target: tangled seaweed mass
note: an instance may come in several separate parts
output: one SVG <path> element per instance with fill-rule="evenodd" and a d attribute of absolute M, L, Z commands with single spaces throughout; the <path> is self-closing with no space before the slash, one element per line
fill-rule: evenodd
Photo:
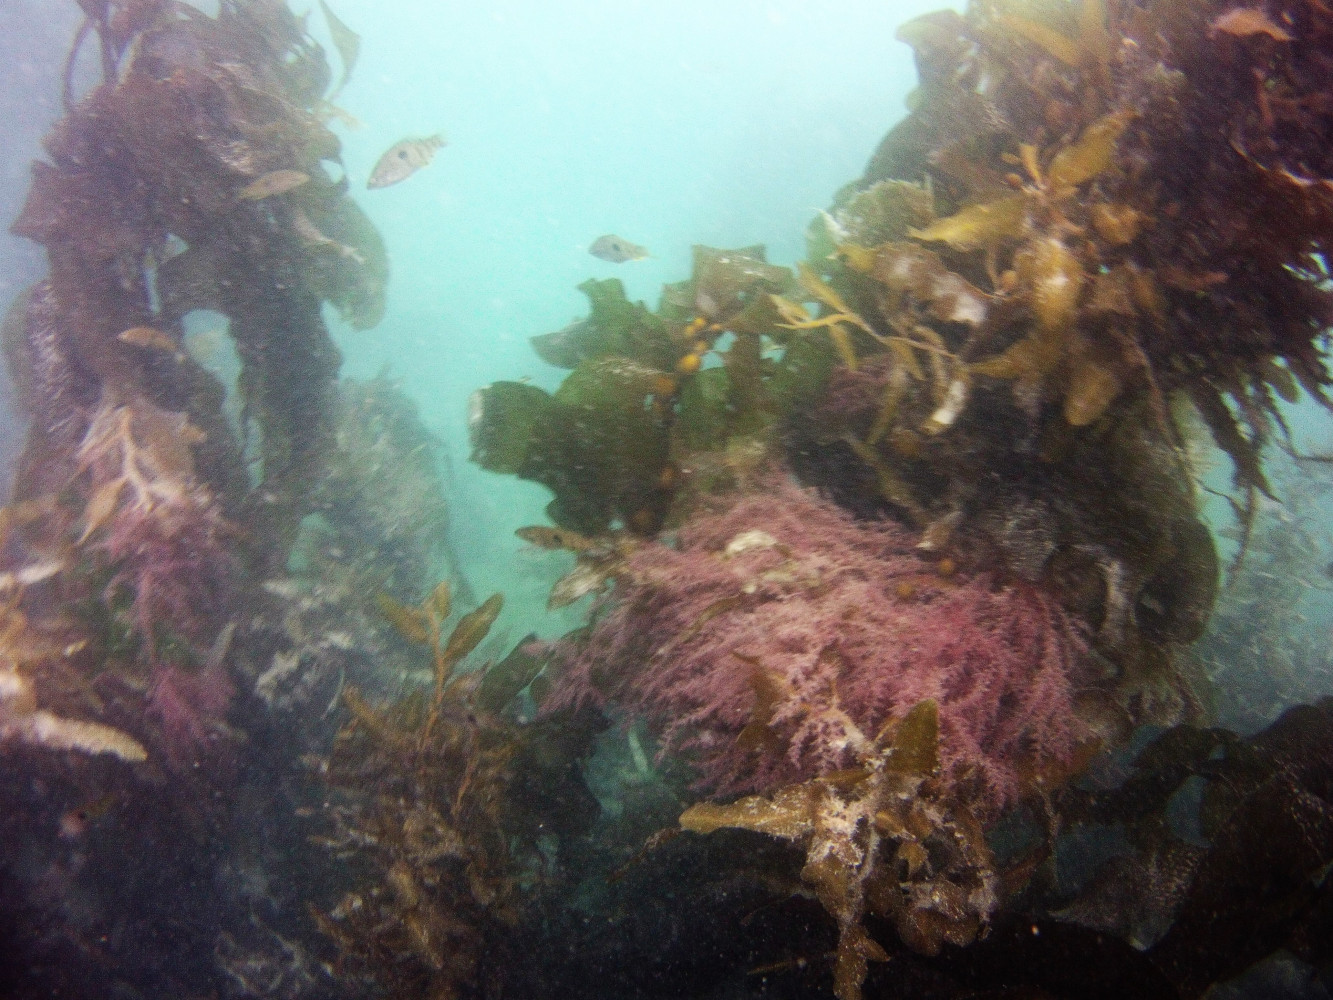
<path fill-rule="evenodd" d="M 553 396 L 508 382 L 483 389 L 474 405 L 474 457 L 486 467 L 535 479 L 556 493 L 548 513 L 561 528 L 598 535 L 617 525 L 643 538 L 673 526 L 675 543 L 578 541 L 578 566 L 556 589 L 553 604 L 616 583 L 611 605 L 554 660 L 566 666 L 547 707 L 596 703 L 650 722 L 667 753 L 693 760 L 711 794 L 761 793 L 688 828 L 738 827 L 807 840 L 807 879 L 840 923 L 837 994 L 855 997 L 874 951 L 859 924 L 865 909 L 894 915 L 903 939 L 934 952 L 940 936 L 920 930 L 933 907 L 916 896 L 917 924 L 867 888 L 876 850 L 896 843 L 903 886 L 932 866 L 904 856 L 892 822 L 875 832 L 872 786 L 895 755 L 879 737 L 926 704 L 938 713 L 944 805 L 989 824 L 1016 801 L 1056 790 L 1087 764 L 1076 748 L 1120 746 L 1139 722 L 1173 723 L 1200 711 L 1183 648 L 1201 635 L 1217 592 L 1218 562 L 1209 532 L 1199 519 L 1186 455 L 1190 409 L 1233 463 L 1242 536 L 1249 534 L 1257 492 L 1271 492 L 1260 454 L 1301 389 L 1327 407 L 1324 349 L 1330 302 L 1323 256 L 1333 189 L 1324 150 L 1309 145 L 1328 125 L 1328 21 L 1319 4 L 1293 3 L 1277 17 L 1213 4 L 1088 3 L 971 4 L 964 15 L 944 10 L 903 26 L 921 77 L 909 115 L 886 136 L 864 175 L 809 227 L 811 258 L 793 273 L 766 263 L 761 249 L 696 249 L 693 279 L 667 288 L 657 313 L 627 303 L 616 283 L 587 283 L 591 317 L 533 342 L 544 359 L 574 371 Z M 775 461 L 863 517 L 891 517 L 903 527 L 851 523 L 761 471 Z M 951 919 L 956 941 L 968 940 L 995 900 L 971 891 Z M 788 823 L 792 792 L 824 777 L 823 793 L 796 797 L 813 828 Z M 856 815 L 839 850 L 821 833 Z"/>
<path fill-rule="evenodd" d="M 945 784 L 966 794 L 979 816 L 993 818 L 1024 795 L 1042 765 L 1065 766 L 1093 732 L 1075 715 L 1075 691 L 1091 694 L 1096 677 L 1077 627 L 1055 603 L 1028 585 L 945 573 L 915 552 L 908 532 L 888 523 L 856 523 L 838 509 L 790 485 L 774 484 L 762 494 L 735 499 L 724 510 L 697 515 L 680 531 L 675 549 L 654 543 L 637 548 L 625 563 L 614 607 L 566 666 L 543 707 L 546 712 L 585 702 L 617 704 L 653 721 L 662 732 L 663 753 L 683 755 L 697 763 L 706 789 L 721 797 L 779 787 L 857 765 L 863 733 L 876 734 L 923 700 L 938 704 Z"/>
<path fill-rule="evenodd" d="M 588 317 L 531 341 L 541 359 L 568 372 L 556 391 L 504 380 L 478 390 L 468 418 L 475 463 L 547 487 L 549 521 L 519 534 L 574 561 L 550 594 L 553 609 L 593 596 L 587 625 L 551 643 L 505 636 L 499 594 L 479 603 L 450 572 L 436 440 L 395 382 L 342 380 L 322 305 L 364 330 L 382 318 L 389 267 L 382 239 L 350 196 L 331 122 L 362 41 L 320 2 L 343 67 L 339 83 L 305 23 L 276 0 L 222 0 L 215 17 L 173 0 L 84 1 L 78 48 L 96 45 L 102 82 L 67 99 L 14 230 L 45 248 L 49 275 L 18 299 L 3 323 L 5 357 L 31 426 L 11 505 L 0 512 L 0 734 L 5 840 L 33 844 L 25 863 L 0 873 L 1 933 L 34 957 L 18 995 L 85 995 L 115 978 L 129 996 L 766 996 L 778 980 L 804 995 L 986 997 L 1018 995 L 1196 997 L 1259 962 L 1330 963 L 1333 729 L 1327 703 L 1293 708 L 1252 738 L 1202 725 L 1209 696 L 1192 650 L 1220 602 L 1228 637 L 1206 643 L 1215 677 L 1238 665 L 1238 598 L 1218 600 L 1222 569 L 1190 459 L 1207 435 L 1231 464 L 1238 566 L 1263 495 L 1279 492 L 1267 446 L 1288 434 L 1283 406 L 1303 398 L 1328 408 L 1329 241 L 1333 225 L 1333 12 L 1320 0 L 1237 7 L 1214 0 L 981 0 L 904 24 L 920 80 L 907 114 L 807 231 L 808 260 L 784 268 L 758 248 L 694 247 L 692 272 L 649 309 L 615 280 L 587 280 Z M 185 349 L 200 312 L 220 314 L 241 366 L 234 388 Z M 1296 558 L 1261 519 L 1256 545 L 1273 577 Z"/>
<path fill-rule="evenodd" d="M 31 293 L 24 328 L 7 348 L 17 359 L 16 381 L 36 427 L 19 480 L 28 491 L 60 488 L 72 439 L 81 437 L 97 407 L 145 402 L 186 416 L 205 436 L 195 443 L 199 472 L 231 516 L 269 527 L 253 550 L 280 560 L 292 539 L 318 453 L 329 433 L 328 396 L 340 361 L 320 316 L 320 301 L 331 301 L 356 328 L 372 327 L 383 314 L 387 264 L 382 240 L 325 164 L 338 162 L 339 142 L 321 118 L 321 96 L 330 83 L 327 62 L 284 6 L 270 3 L 224 4 L 216 19 L 174 2 L 140 2 L 117 7 L 97 31 L 119 74 L 74 106 L 45 142 L 50 160 L 35 163 L 32 190 L 14 231 L 45 246 L 51 275 Z M 193 360 L 121 338 L 123 330 L 155 328 L 179 345 L 185 317 L 195 309 L 223 313 L 243 366 L 245 433 L 256 435 L 270 503 L 256 504 L 238 442 L 221 415 L 222 386 Z M 311 181 L 279 197 L 255 200 L 238 196 L 255 179 L 281 169 L 302 171 Z"/>

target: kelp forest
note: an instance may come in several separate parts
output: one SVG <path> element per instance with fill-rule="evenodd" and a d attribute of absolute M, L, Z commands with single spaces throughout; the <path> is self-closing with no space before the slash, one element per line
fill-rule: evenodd
<path fill-rule="evenodd" d="M 222 0 L 215 14 L 176 0 L 77 0 L 83 19 L 66 67 L 63 115 L 46 137 L 13 232 L 44 250 L 47 276 L 13 301 L 3 322 L 4 359 L 30 429 L 0 522 L 0 995 L 17 998 L 869 998 L 1326 997 L 1333 986 L 1333 611 L 1321 599 L 1333 459 L 1291 433 L 1293 407 L 1332 408 L 1333 9 L 1322 0 L 980 0 L 905 22 L 883 50 L 910 48 L 918 79 L 906 113 L 806 230 L 807 259 L 781 267 L 761 247 L 693 247 L 693 267 L 648 307 L 612 278 L 584 281 L 587 316 L 556 332 L 516 329 L 563 378 L 552 392 L 518 376 L 479 387 L 455 428 L 479 468 L 544 487 L 547 518 L 513 539 L 562 562 L 548 606 L 579 611 L 581 626 L 557 639 L 492 635 L 505 596 L 473 592 L 443 544 L 451 510 L 436 438 L 396 380 L 346 378 L 326 317 L 369 332 L 384 315 L 391 257 L 342 165 L 337 98 L 364 40 L 320 2 L 333 53 L 279 0 Z M 186 348 L 187 316 L 218 313 L 236 370 L 226 377 Z M 372 189 L 426 165 L 443 139 L 400 142 L 376 168 Z M 78 58 L 97 64 L 93 86 L 75 86 Z"/>

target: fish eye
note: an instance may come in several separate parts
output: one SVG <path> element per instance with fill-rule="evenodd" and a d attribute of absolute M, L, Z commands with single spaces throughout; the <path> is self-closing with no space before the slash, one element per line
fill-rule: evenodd
<path fill-rule="evenodd" d="M 397 155 L 399 159 L 405 159 L 407 156 L 407 150 L 400 150 Z"/>
<path fill-rule="evenodd" d="M 620 244 L 616 242 L 612 242 L 611 247 L 613 250 L 618 252 L 622 249 Z"/>

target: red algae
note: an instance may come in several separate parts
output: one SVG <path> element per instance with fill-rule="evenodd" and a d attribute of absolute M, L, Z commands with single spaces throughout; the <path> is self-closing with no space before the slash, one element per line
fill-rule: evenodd
<path fill-rule="evenodd" d="M 212 664 L 203 670 L 191 673 L 169 665 L 157 668 L 147 699 L 146 716 L 157 721 L 156 741 L 172 771 L 184 774 L 203 762 L 225 767 L 229 745 L 226 740 L 229 732 L 225 719 L 236 692 L 235 686 L 222 664 Z"/>
<path fill-rule="evenodd" d="M 143 399 L 119 406 L 103 405 L 94 416 L 77 454 L 81 466 L 88 474 L 90 498 L 84 513 L 84 536 L 114 570 L 107 592 L 125 589 L 132 595 L 132 623 L 147 644 L 149 659 L 156 659 L 155 640 L 165 631 L 176 632 L 194 641 L 211 640 L 231 602 L 235 559 L 227 544 L 234 536 L 209 489 L 197 481 L 191 449 L 203 436 L 182 414 L 162 410 Z"/>
<path fill-rule="evenodd" d="M 988 573 L 943 575 L 914 549 L 915 536 L 891 522 L 858 522 L 818 496 L 782 482 L 759 494 L 744 496 L 686 523 L 675 545 L 646 544 L 630 555 L 613 605 L 581 645 L 565 645 L 563 673 L 546 705 L 547 711 L 581 704 L 614 705 L 658 728 L 664 754 L 682 754 L 700 770 L 700 788 L 720 797 L 780 787 L 855 765 L 862 742 L 927 698 L 939 705 L 941 762 L 945 780 L 980 816 L 992 818 L 1019 798 L 1033 765 L 1067 761 L 1090 734 L 1074 712 L 1075 693 L 1094 679 L 1080 627 L 1048 596 L 1028 584 L 1003 582 Z"/>

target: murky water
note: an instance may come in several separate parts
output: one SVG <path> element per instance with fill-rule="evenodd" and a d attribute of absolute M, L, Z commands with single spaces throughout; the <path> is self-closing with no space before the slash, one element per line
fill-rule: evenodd
<path fill-rule="evenodd" d="M 0 510 L 0 995 L 7 997 L 1326 997 L 1330 988 L 1333 836 L 1333 605 L 1328 348 L 1333 35 L 1321 4 L 1019 0 L 938 10 L 931 3 L 681 2 L 436 4 L 6 0 L 0 22 L 0 297 L 6 306 L 0 445 L 9 505 Z"/>

